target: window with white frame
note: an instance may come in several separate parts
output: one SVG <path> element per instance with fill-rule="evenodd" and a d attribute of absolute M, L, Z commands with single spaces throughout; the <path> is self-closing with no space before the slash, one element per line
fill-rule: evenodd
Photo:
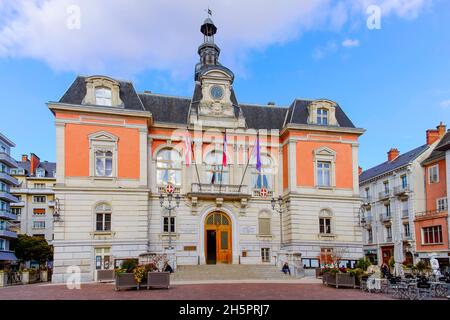
<path fill-rule="evenodd" d="M 170 218 L 166 216 L 167 217 L 163 217 L 163 232 L 166 233 L 171 232 L 171 233 L 175 232 L 175 217 L 171 216 Z"/>
<path fill-rule="evenodd" d="M 99 204 L 95 207 L 96 227 L 95 231 L 111 231 L 111 220 L 112 210 L 110 205 L 105 203 L 101 203 L 103 204 Z"/>
<path fill-rule="evenodd" d="M 268 190 L 273 190 L 273 181 L 274 171 L 272 161 L 270 157 L 263 155 L 262 154 L 260 158 L 261 162 L 261 170 L 259 171 L 257 170 L 256 165 L 253 169 L 252 176 L 252 184 L 255 189 L 260 189 L 264 187 Z"/>
<path fill-rule="evenodd" d="M 229 165 L 225 166 L 222 165 L 223 157 L 223 152 L 214 150 L 207 154 L 205 158 L 206 183 L 211 184 L 228 184 L 229 180 Z"/>
<path fill-rule="evenodd" d="M 428 168 L 428 178 L 429 184 L 434 183 L 438 183 L 439 181 L 439 165 L 435 165 Z"/>
<path fill-rule="evenodd" d="M 323 108 L 319 108 L 318 110 L 317 108 L 317 124 L 320 125 L 328 125 L 328 110 Z"/>
<path fill-rule="evenodd" d="M 409 237 L 411 235 L 410 232 L 410 227 L 409 223 L 406 223 L 403 225 L 404 229 L 404 235 L 405 237 Z"/>
<path fill-rule="evenodd" d="M 332 234 L 332 216 L 331 212 L 326 209 L 324 209 L 320 211 L 319 216 L 319 233 L 322 234 Z"/>
<path fill-rule="evenodd" d="M 392 241 L 392 231 L 391 226 L 386 226 L 385 229 L 386 241 L 388 242 Z"/>
<path fill-rule="evenodd" d="M 372 228 L 371 228 L 367 230 L 367 241 L 368 243 L 372 243 L 373 241 L 373 233 Z"/>
<path fill-rule="evenodd" d="M 176 186 L 181 186 L 181 156 L 175 149 L 166 148 L 161 150 L 157 153 L 156 160 L 156 178 L 158 186 L 164 186 L 168 184 L 172 184 Z"/>
<path fill-rule="evenodd" d="M 99 87 L 95 89 L 95 97 L 96 105 L 111 106 L 112 106 L 112 94 L 111 89 L 104 87 Z"/>
<path fill-rule="evenodd" d="M 318 161 L 317 164 L 317 182 L 318 186 L 323 187 L 330 187 L 331 185 L 331 162 L 325 161 Z"/>
<path fill-rule="evenodd" d="M 33 196 L 33 202 L 36 203 L 45 203 L 46 201 L 46 196 Z"/>
<path fill-rule="evenodd" d="M 34 183 L 33 187 L 37 189 L 44 189 L 46 187 L 45 183 Z"/>
<path fill-rule="evenodd" d="M 36 171 L 36 177 L 45 177 L 45 170 L 42 168 L 37 168 Z"/>
<path fill-rule="evenodd" d="M 448 209 L 448 201 L 447 197 L 442 198 L 438 199 L 437 200 L 437 210 L 438 212 L 445 211 Z"/>
<path fill-rule="evenodd" d="M 21 214 L 22 210 L 22 208 L 11 208 L 11 210 L 12 214 L 19 215 Z"/>
<path fill-rule="evenodd" d="M 259 217 L 258 221 L 259 231 L 259 235 L 271 235 L 271 218 L 269 217 Z"/>
<path fill-rule="evenodd" d="M 270 262 L 270 248 L 261 248 L 261 256 L 262 262 Z"/>
<path fill-rule="evenodd" d="M 0 251 L 5 251 L 6 249 L 6 240 L 0 238 Z"/>
<path fill-rule="evenodd" d="M 443 226 L 439 225 L 438 226 L 434 226 L 422 228 L 422 243 L 425 244 L 439 244 L 443 243 L 442 231 L 442 227 Z"/>
<path fill-rule="evenodd" d="M 36 229 L 45 229 L 45 221 L 33 221 L 33 227 L 31 228 Z"/>
<path fill-rule="evenodd" d="M 101 131 L 89 135 L 90 151 L 90 177 L 108 178 L 112 178 L 117 176 L 117 145 L 119 138 L 105 131 Z"/>

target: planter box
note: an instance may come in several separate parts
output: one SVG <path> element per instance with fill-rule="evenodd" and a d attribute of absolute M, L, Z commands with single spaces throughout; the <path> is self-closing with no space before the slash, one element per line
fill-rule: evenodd
<path fill-rule="evenodd" d="M 48 280 L 48 271 L 46 270 L 41 270 L 40 273 L 40 281 L 43 282 L 47 282 Z"/>
<path fill-rule="evenodd" d="M 170 285 L 170 272 L 149 272 L 147 276 L 147 289 L 151 288 L 149 287 L 156 288 L 166 288 L 168 289 Z"/>
<path fill-rule="evenodd" d="M 1 273 L 0 274 L 0 287 L 6 287 L 7 285 L 7 274 L 3 272 Z"/>
<path fill-rule="evenodd" d="M 323 283 L 329 285 L 335 286 L 336 288 L 343 287 L 349 287 L 354 288 L 356 287 L 355 278 L 355 277 L 349 274 L 345 273 L 331 274 L 333 273 L 325 273 L 323 277 Z"/>
<path fill-rule="evenodd" d="M 29 283 L 29 276 L 30 276 L 28 271 L 25 271 L 21 273 L 21 276 L 22 284 L 24 284 L 24 285 Z"/>
<path fill-rule="evenodd" d="M 115 280 L 114 273 L 115 272 L 112 268 L 111 270 L 97 270 L 97 278 L 96 278 L 98 282 L 106 282 L 113 281 Z"/>
<path fill-rule="evenodd" d="M 133 273 L 121 273 L 116 275 L 115 280 L 115 288 L 117 291 L 121 289 L 139 289 L 139 285 L 136 281 Z"/>

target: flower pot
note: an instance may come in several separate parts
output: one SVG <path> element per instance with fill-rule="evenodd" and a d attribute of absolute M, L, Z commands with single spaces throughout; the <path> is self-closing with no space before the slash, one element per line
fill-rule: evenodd
<path fill-rule="evenodd" d="M 4 272 L 0 272 L 0 287 L 6 287 L 7 285 L 7 274 Z"/>
<path fill-rule="evenodd" d="M 29 272 L 27 271 L 23 271 L 21 275 L 22 284 L 28 284 L 29 282 Z"/>
<path fill-rule="evenodd" d="M 170 285 L 170 272 L 148 272 L 147 279 L 147 289 L 151 288 L 149 287 L 156 288 L 166 288 L 168 289 Z"/>
<path fill-rule="evenodd" d="M 40 273 L 40 278 L 41 282 L 47 282 L 48 280 L 48 271 L 46 270 L 41 270 Z"/>
<path fill-rule="evenodd" d="M 139 285 L 136 281 L 133 273 L 118 273 L 117 275 L 116 273 L 115 284 L 115 288 L 116 290 L 125 289 L 139 289 Z"/>

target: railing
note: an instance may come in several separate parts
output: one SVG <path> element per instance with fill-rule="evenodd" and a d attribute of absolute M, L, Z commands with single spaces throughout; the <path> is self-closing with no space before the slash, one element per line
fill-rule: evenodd
<path fill-rule="evenodd" d="M 195 193 L 216 193 L 233 194 L 237 194 L 248 193 L 248 187 L 243 185 L 241 186 L 237 185 L 217 184 L 205 184 L 193 183 L 192 186 L 192 192 Z"/>
<path fill-rule="evenodd" d="M 448 213 L 448 207 L 447 207 L 436 210 L 431 210 L 419 212 L 416 213 L 416 217 L 425 217 L 430 216 L 430 217 L 441 214 L 445 214 Z"/>
<path fill-rule="evenodd" d="M 0 162 L 4 162 L 5 163 L 10 167 L 16 168 L 18 165 L 15 159 L 14 159 L 8 154 L 4 152 L 0 152 Z"/>
<path fill-rule="evenodd" d="M 361 199 L 364 204 L 368 204 L 372 201 L 372 197 L 368 196 L 365 196 L 361 197 Z"/>
<path fill-rule="evenodd" d="M 366 225 L 367 225 L 371 224 L 373 219 L 372 216 L 365 216 L 367 217 L 363 217 L 361 222 Z"/>
<path fill-rule="evenodd" d="M 379 198 L 381 199 L 385 199 L 390 197 L 391 195 L 391 190 L 389 189 L 390 190 L 385 190 L 381 192 L 379 192 Z"/>
<path fill-rule="evenodd" d="M 386 242 L 392 242 L 392 236 L 387 236 L 386 238 Z"/>
<path fill-rule="evenodd" d="M 18 199 L 14 196 L 9 193 L 10 192 L 4 191 L 0 191 L 0 199 L 2 199 L 6 200 L 10 202 L 18 202 Z"/>
<path fill-rule="evenodd" d="M 0 217 L 12 220 L 16 220 L 17 219 L 17 215 L 11 212 L 13 211 L 9 210 L 1 210 L 0 208 Z"/>
<path fill-rule="evenodd" d="M 265 195 L 261 195 L 261 189 L 254 189 L 253 192 L 253 197 L 273 197 L 274 192 L 272 191 L 274 190 L 267 190 L 267 194 L 264 196 Z"/>
<path fill-rule="evenodd" d="M 408 185 L 403 186 L 402 184 L 402 186 L 398 186 L 394 188 L 394 191 L 395 195 L 398 195 L 406 193 L 410 191 L 410 186 Z"/>
<path fill-rule="evenodd" d="M 15 178 L 11 176 L 11 175 L 5 172 L 0 172 L 0 180 L 6 182 L 11 185 L 16 186 L 19 184 L 19 181 Z"/>
<path fill-rule="evenodd" d="M 18 202 L 10 203 L 10 206 L 13 207 L 23 207 L 25 205 L 24 201 L 20 201 Z"/>
<path fill-rule="evenodd" d="M 403 234 L 402 237 L 403 240 L 406 241 L 412 240 L 412 236 L 411 234 L 405 235 L 407 234 Z"/>

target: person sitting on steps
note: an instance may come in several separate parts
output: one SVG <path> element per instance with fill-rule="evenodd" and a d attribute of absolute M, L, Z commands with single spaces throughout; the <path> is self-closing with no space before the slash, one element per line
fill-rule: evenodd
<path fill-rule="evenodd" d="M 285 274 L 289 273 L 290 276 L 291 274 L 290 269 L 288 264 L 286 261 L 283 266 L 281 271 Z"/>

